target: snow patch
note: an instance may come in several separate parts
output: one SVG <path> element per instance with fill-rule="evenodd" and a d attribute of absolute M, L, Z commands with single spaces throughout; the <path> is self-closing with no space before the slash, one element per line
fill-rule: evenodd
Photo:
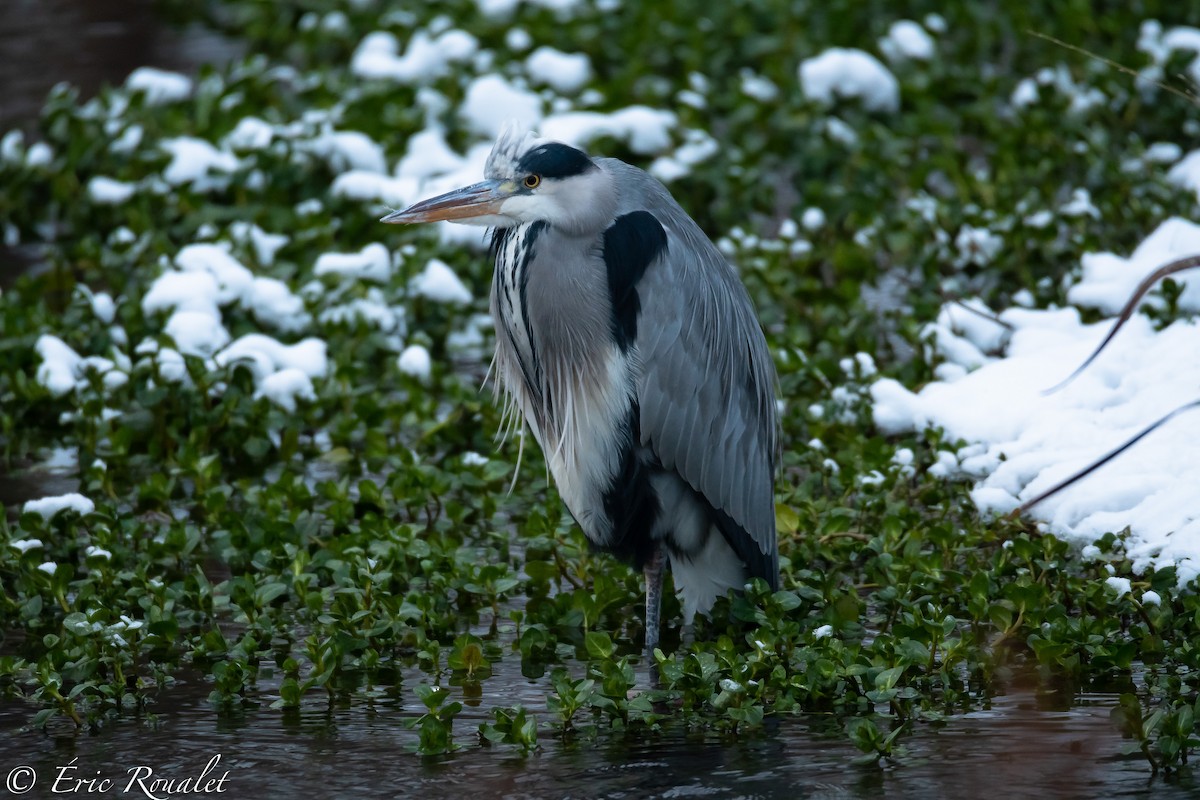
<path fill-rule="evenodd" d="M 95 503 L 88 498 L 78 493 L 70 493 L 58 496 L 51 496 L 25 502 L 21 513 L 35 513 L 49 520 L 61 512 L 70 510 L 82 515 L 92 514 L 95 510 Z"/>
<path fill-rule="evenodd" d="M 542 46 L 533 51 L 525 62 L 526 71 L 535 83 L 546 85 L 563 94 L 572 94 L 584 87 L 591 77 L 591 66 L 589 58 L 584 54 L 568 54 L 548 46 Z"/>
<path fill-rule="evenodd" d="M 129 74 L 124 87 L 132 92 L 141 92 L 144 96 L 146 105 L 157 106 L 185 100 L 190 96 L 193 88 L 193 80 L 184 74 L 148 67 L 139 67 Z"/>
<path fill-rule="evenodd" d="M 314 274 L 318 276 L 325 275 L 337 275 L 345 279 L 358 280 L 368 280 L 386 284 L 391 278 L 391 257 L 386 247 L 378 243 L 371 243 L 356 253 L 326 253 L 319 256 L 314 266 Z"/>
<path fill-rule="evenodd" d="M 414 294 L 437 302 L 462 305 L 469 304 L 472 300 L 472 294 L 449 266 L 445 262 L 435 258 L 428 262 L 424 271 L 413 278 L 409 288 Z"/>
<path fill-rule="evenodd" d="M 406 84 L 427 84 L 451 74 L 457 64 L 465 63 L 474 57 L 478 49 L 478 40 L 462 30 L 450 29 L 434 37 L 426 31 L 417 31 L 408 42 L 404 55 L 399 55 L 400 45 L 395 36 L 386 32 L 373 32 L 363 39 L 351 58 L 351 73 L 363 78 L 391 80 Z"/>
<path fill-rule="evenodd" d="M 823 104 L 832 104 L 836 98 L 858 99 L 867 111 L 894 112 L 899 109 L 899 83 L 890 71 L 875 57 L 861 50 L 844 48 L 832 48 L 815 57 L 804 60 L 799 67 L 799 75 L 804 94 Z"/>
<path fill-rule="evenodd" d="M 885 434 L 942 427 L 948 440 L 975 443 L 957 453 L 940 452 L 931 473 L 948 477 L 963 473 L 977 481 L 971 497 L 982 510 L 1004 514 L 1103 456 L 1170 411 L 1194 400 L 1200 381 L 1200 361 L 1180 355 L 1200 352 L 1200 323 L 1182 319 L 1157 332 L 1148 318 L 1135 314 L 1096 362 L 1060 392 L 1043 395 L 1080 365 L 1112 327 L 1112 319 L 1084 325 L 1076 308 L 1038 310 L 1016 307 L 1000 312 L 997 323 L 948 303 L 933 326 L 935 348 L 953 370 L 915 393 L 887 378 L 871 385 L 875 423 Z M 1030 514 L 1059 536 L 1087 545 L 1105 533 L 1131 527 L 1126 550 L 1136 570 L 1175 563 L 1181 585 L 1200 573 L 1200 515 L 1196 513 L 1194 488 L 1200 480 L 1200 414 L 1192 412 L 1176 418 L 1079 483 L 1034 507 Z M 1110 253 L 1085 255 L 1083 277 L 1067 292 L 1072 301 L 1115 313 L 1141 278 L 1170 260 L 1200 251 L 1200 226 L 1177 218 L 1164 223 L 1126 259 Z M 1184 308 L 1200 309 L 1200 294 L 1184 291 Z M 974 308 L 985 309 L 978 301 L 967 301 Z"/>

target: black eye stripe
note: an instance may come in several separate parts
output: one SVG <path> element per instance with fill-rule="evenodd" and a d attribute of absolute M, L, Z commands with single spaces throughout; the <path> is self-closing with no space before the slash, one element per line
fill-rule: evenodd
<path fill-rule="evenodd" d="M 537 146 L 520 159 L 517 166 L 520 172 L 535 174 L 543 178 L 563 178 L 581 174 L 596 167 L 590 158 L 582 151 L 561 143 L 553 142 Z"/>

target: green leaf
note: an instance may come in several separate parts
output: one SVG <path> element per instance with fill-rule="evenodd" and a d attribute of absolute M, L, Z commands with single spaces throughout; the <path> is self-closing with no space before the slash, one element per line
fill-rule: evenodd
<path fill-rule="evenodd" d="M 585 636 L 585 646 L 588 653 L 591 658 L 602 660 L 609 659 L 612 655 L 614 651 L 614 645 L 607 633 L 594 631 L 588 632 Z"/>

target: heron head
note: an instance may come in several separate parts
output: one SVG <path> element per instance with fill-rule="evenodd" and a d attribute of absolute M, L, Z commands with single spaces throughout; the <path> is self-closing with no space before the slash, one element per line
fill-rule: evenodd
<path fill-rule="evenodd" d="M 611 177 L 583 151 L 563 143 L 545 140 L 510 126 L 501 133 L 485 165 L 485 180 L 429 199 L 383 217 L 381 221 L 389 223 L 407 223 L 443 221 L 502 228 L 540 220 L 578 234 L 601 229 L 610 221 L 616 205 L 616 195 Z"/>

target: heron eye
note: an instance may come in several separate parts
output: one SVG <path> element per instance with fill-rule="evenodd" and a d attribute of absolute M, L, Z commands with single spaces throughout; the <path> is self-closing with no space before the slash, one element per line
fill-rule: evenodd
<path fill-rule="evenodd" d="M 534 174 L 532 174 L 525 177 L 523 182 L 525 187 L 531 189 L 537 188 L 541 182 L 541 176 Z"/>

